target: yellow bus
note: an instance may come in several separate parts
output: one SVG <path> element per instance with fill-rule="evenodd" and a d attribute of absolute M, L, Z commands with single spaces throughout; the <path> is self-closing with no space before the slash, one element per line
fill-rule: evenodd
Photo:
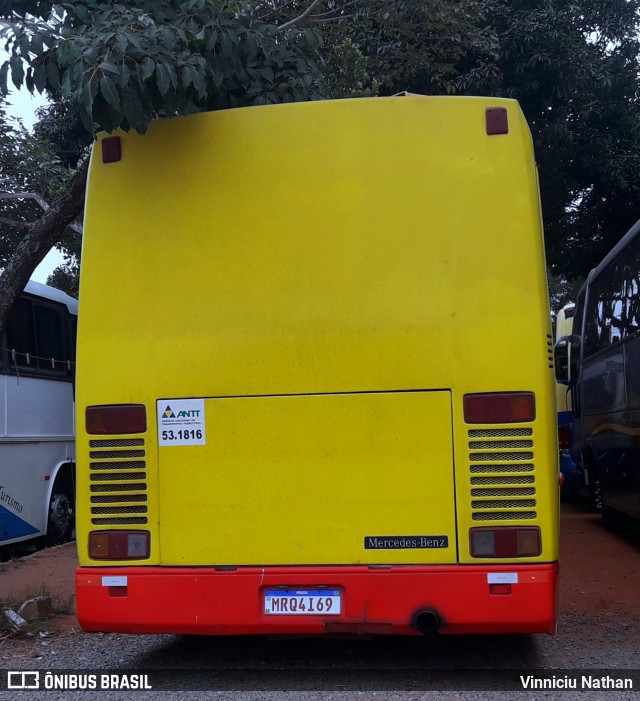
<path fill-rule="evenodd" d="M 556 404 L 558 421 L 559 455 L 559 461 L 561 481 L 561 486 L 560 490 L 561 500 L 570 500 L 577 496 L 582 483 L 578 468 L 572 456 L 570 451 L 574 425 L 571 396 L 569 388 L 559 382 L 556 382 Z M 572 301 L 560 308 L 556 318 L 554 332 L 554 342 L 559 339 L 571 335 L 575 305 Z"/>
<path fill-rule="evenodd" d="M 558 561 L 558 457 L 551 333 L 536 169 L 529 130 L 516 101 L 488 98 L 404 96 L 242 108 L 154 122 L 146 134 L 102 135 L 94 148 L 88 184 L 80 302 L 77 395 L 78 526 L 77 614 L 84 630 L 136 633 L 223 634 L 376 634 L 555 632 Z"/>

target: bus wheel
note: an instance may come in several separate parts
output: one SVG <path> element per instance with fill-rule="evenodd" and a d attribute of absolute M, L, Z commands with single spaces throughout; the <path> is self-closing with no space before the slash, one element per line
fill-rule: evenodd
<path fill-rule="evenodd" d="M 49 510 L 46 541 L 48 545 L 56 545 L 66 542 L 71 539 L 75 524 L 75 516 L 72 496 L 65 487 L 55 484 L 52 495 Z"/>
<path fill-rule="evenodd" d="M 604 526 L 610 532 L 615 533 L 619 533 L 625 530 L 630 526 L 626 515 L 608 506 L 603 504 L 601 512 Z"/>

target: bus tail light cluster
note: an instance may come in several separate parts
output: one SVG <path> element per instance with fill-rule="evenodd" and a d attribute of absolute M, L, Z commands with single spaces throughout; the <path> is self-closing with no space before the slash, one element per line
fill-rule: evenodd
<path fill-rule="evenodd" d="M 109 530 L 105 531 L 93 531 L 89 533 L 89 558 L 99 560 L 130 560 L 147 559 L 150 554 L 150 535 L 148 531 Z"/>
<path fill-rule="evenodd" d="M 541 542 L 540 529 L 536 527 L 503 527 L 499 528 L 470 528 L 470 551 L 472 557 L 483 558 L 500 558 L 533 557 L 541 555 Z"/>
<path fill-rule="evenodd" d="M 464 396 L 464 417 L 466 423 L 475 424 L 493 424 L 531 422 L 535 419 L 535 398 L 533 392 L 500 392 L 496 393 L 490 393 L 468 394 Z"/>
<path fill-rule="evenodd" d="M 563 423 L 558 425 L 559 449 L 562 450 L 569 450 L 570 446 L 570 435 L 569 424 Z"/>
<path fill-rule="evenodd" d="M 85 414 L 87 434 L 98 435 L 144 433 L 147 429 L 146 406 L 139 404 L 119 404 L 117 405 L 103 405 L 87 406 Z"/>

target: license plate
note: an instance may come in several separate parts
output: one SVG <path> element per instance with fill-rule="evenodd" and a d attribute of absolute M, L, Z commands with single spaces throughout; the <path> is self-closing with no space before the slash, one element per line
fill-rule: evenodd
<path fill-rule="evenodd" d="M 295 589 L 283 590 L 279 589 L 265 591 L 264 613 L 268 615 L 341 615 L 341 591 L 332 589 L 311 590 Z"/>

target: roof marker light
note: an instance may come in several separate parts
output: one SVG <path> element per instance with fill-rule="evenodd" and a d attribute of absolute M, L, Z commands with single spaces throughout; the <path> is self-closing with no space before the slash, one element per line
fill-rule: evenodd
<path fill-rule="evenodd" d="M 121 160 L 121 141 L 120 137 L 117 136 L 113 137 L 109 137 L 103 138 L 101 143 L 102 153 L 102 159 L 103 163 L 107 163 L 116 162 Z"/>
<path fill-rule="evenodd" d="M 507 108 L 502 107 L 486 108 L 486 131 L 487 135 L 509 134 Z"/>

